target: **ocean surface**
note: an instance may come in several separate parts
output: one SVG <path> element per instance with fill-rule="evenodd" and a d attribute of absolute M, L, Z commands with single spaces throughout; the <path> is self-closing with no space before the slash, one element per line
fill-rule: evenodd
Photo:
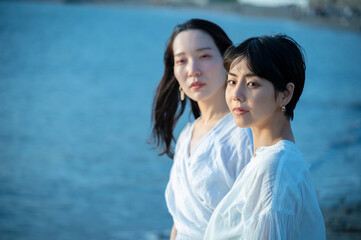
<path fill-rule="evenodd" d="M 285 20 L 248 18 L 237 15 L 198 10 L 160 7 L 145 7 L 9 2 L 1 1 L 0 6 L 0 240 L 15 240 L 130 239 L 166 239 L 173 223 L 165 205 L 164 193 L 172 161 L 165 157 L 159 157 L 147 142 L 150 132 L 151 106 L 155 89 L 162 75 L 163 67 L 162 59 L 166 41 L 174 26 L 190 18 L 204 18 L 215 22 L 223 28 L 235 43 L 252 36 L 273 33 L 285 33 L 296 39 L 305 49 L 307 56 L 307 77 L 305 89 L 295 113 L 295 119 L 292 123 L 298 145 L 311 165 L 311 172 L 324 173 L 342 171 L 344 175 L 352 176 L 350 182 L 358 187 L 361 182 L 361 33 L 318 27 Z M 186 113 L 177 126 L 177 134 L 189 119 Z M 337 161 L 349 167 L 335 167 L 332 163 Z"/>

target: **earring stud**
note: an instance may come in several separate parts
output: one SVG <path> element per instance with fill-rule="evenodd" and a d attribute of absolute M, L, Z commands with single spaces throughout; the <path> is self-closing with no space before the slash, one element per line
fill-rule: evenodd
<path fill-rule="evenodd" d="M 286 112 L 286 107 L 284 106 L 282 106 L 281 109 L 282 112 Z"/>

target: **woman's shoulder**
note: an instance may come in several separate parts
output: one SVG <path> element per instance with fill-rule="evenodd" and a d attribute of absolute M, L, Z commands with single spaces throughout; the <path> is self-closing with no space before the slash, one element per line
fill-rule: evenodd
<path fill-rule="evenodd" d="M 185 147 L 186 149 L 188 145 L 189 140 L 190 142 L 190 137 L 189 137 L 192 131 L 194 124 L 194 122 L 188 122 L 185 126 L 181 131 L 178 137 L 177 138 L 175 148 L 175 150 L 176 156 L 180 149 L 183 149 L 180 151 L 183 151 Z"/>
<path fill-rule="evenodd" d="M 304 159 L 301 153 L 295 144 L 289 141 L 282 141 L 270 147 L 265 147 L 256 152 L 256 157 L 251 162 L 254 160 L 256 164 L 252 169 L 254 169 L 254 175 L 262 178 L 262 182 L 268 182 L 265 186 L 262 185 L 271 196 L 271 203 L 270 207 L 275 210 L 278 210 L 283 212 L 294 213 L 297 207 L 302 201 L 302 195 L 300 189 L 304 186 L 312 184 L 307 177 L 309 174 L 308 164 Z"/>
<path fill-rule="evenodd" d="M 287 178 L 292 181 L 281 182 L 280 184 L 297 184 L 297 182 L 301 181 L 301 175 L 306 171 L 308 171 L 308 164 L 304 159 L 301 153 L 297 147 L 294 143 L 286 140 L 282 140 L 274 145 L 265 147 L 261 147 L 256 151 L 255 156 L 251 161 L 253 164 L 257 165 L 256 171 L 258 171 L 259 176 L 272 176 L 273 181 L 277 181 L 277 179 Z"/>
<path fill-rule="evenodd" d="M 302 154 L 298 148 L 293 142 L 286 140 L 282 140 L 271 146 L 262 146 L 257 149 L 255 155 L 262 159 L 262 161 L 266 162 L 275 163 L 283 162 L 287 163 L 291 163 L 292 161 L 292 164 L 297 163 L 295 162 L 304 163 L 304 160 Z"/>
<path fill-rule="evenodd" d="M 294 142 L 290 142 L 292 141 L 282 140 L 280 144 L 280 149 L 281 157 L 280 155 L 281 163 L 281 168 L 280 170 L 284 172 L 289 172 L 296 177 L 303 174 L 305 171 L 309 171 L 309 165 L 305 160 L 301 152 Z"/>
<path fill-rule="evenodd" d="M 189 123 L 188 121 L 181 131 L 178 138 L 179 139 L 190 133 L 191 133 L 192 129 L 193 129 L 194 123 L 196 121 L 190 121 Z"/>
<path fill-rule="evenodd" d="M 215 131 L 213 133 L 214 139 L 221 143 L 228 141 L 229 142 L 235 142 L 237 143 L 245 141 L 249 141 L 249 144 L 253 142 L 251 129 L 247 128 L 241 128 L 237 126 L 233 117 L 232 114 L 229 114 L 224 117 L 216 127 Z"/>

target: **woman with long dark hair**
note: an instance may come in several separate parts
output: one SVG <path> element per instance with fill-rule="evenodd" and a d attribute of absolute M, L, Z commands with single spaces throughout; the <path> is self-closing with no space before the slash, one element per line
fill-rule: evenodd
<path fill-rule="evenodd" d="M 183 240 L 188 239 L 196 240 L 203 239 L 204 232 L 215 207 L 231 188 L 238 175 L 251 158 L 253 150 L 251 133 L 249 129 L 237 128 L 225 102 L 226 71 L 223 66 L 223 54 L 232 43 L 224 31 L 217 25 L 209 21 L 198 19 L 192 19 L 175 27 L 169 39 L 164 55 L 164 74 L 158 87 L 153 105 L 153 139 L 161 154 L 166 154 L 174 160 L 165 194 L 167 205 L 174 222 L 171 234 L 171 239 Z M 187 124 L 181 133 L 177 141 L 174 155 L 172 148 L 172 143 L 175 139 L 173 132 L 175 125 L 185 109 L 187 101 L 191 104 L 191 110 L 196 120 Z"/>
<path fill-rule="evenodd" d="M 294 116 L 294 110 L 303 90 L 305 79 L 305 65 L 302 48 L 291 38 L 285 35 L 275 35 L 251 38 L 236 46 L 228 49 L 224 58 L 224 65 L 228 73 L 226 96 L 226 100 L 238 126 L 243 128 L 248 126 L 252 129 L 255 153 L 247 166 L 243 169 L 232 189 L 216 208 L 207 228 L 205 240 L 256 239 L 268 240 L 289 239 L 321 240 L 325 238 L 325 232 L 324 221 L 319 207 L 308 166 L 296 145 L 290 122 Z"/>

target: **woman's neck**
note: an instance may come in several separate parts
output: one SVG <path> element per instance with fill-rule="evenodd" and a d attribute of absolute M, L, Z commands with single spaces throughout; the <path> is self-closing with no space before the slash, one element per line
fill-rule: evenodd
<path fill-rule="evenodd" d="M 281 140 L 288 140 L 294 142 L 295 142 L 294 136 L 292 131 L 290 122 L 286 117 L 282 115 L 282 116 L 278 118 L 274 118 L 273 121 L 272 121 L 265 126 L 259 125 L 261 126 L 257 126 L 251 127 L 253 136 L 254 146 L 254 151 L 255 153 L 257 149 L 262 146 L 270 146 L 275 144 Z"/>
<path fill-rule="evenodd" d="M 195 121 L 192 133 L 191 141 L 189 147 L 189 154 L 191 154 L 194 148 L 203 137 L 227 114 L 229 113 L 229 111 L 224 98 L 218 98 L 214 97 L 206 101 L 197 101 L 200 110 L 201 116 Z"/>
<path fill-rule="evenodd" d="M 219 95 L 207 101 L 199 101 L 197 102 L 200 110 L 201 116 L 199 120 L 204 123 L 212 121 L 216 121 L 222 118 L 227 114 L 230 112 L 228 108 L 226 103 L 224 94 L 219 94 Z"/>
<path fill-rule="evenodd" d="M 212 121 L 216 121 L 222 118 L 229 113 L 229 110 L 227 106 L 223 107 L 218 107 L 213 105 L 211 106 L 203 107 L 199 104 L 198 104 L 200 109 L 201 115 L 199 121 L 204 123 Z"/>

